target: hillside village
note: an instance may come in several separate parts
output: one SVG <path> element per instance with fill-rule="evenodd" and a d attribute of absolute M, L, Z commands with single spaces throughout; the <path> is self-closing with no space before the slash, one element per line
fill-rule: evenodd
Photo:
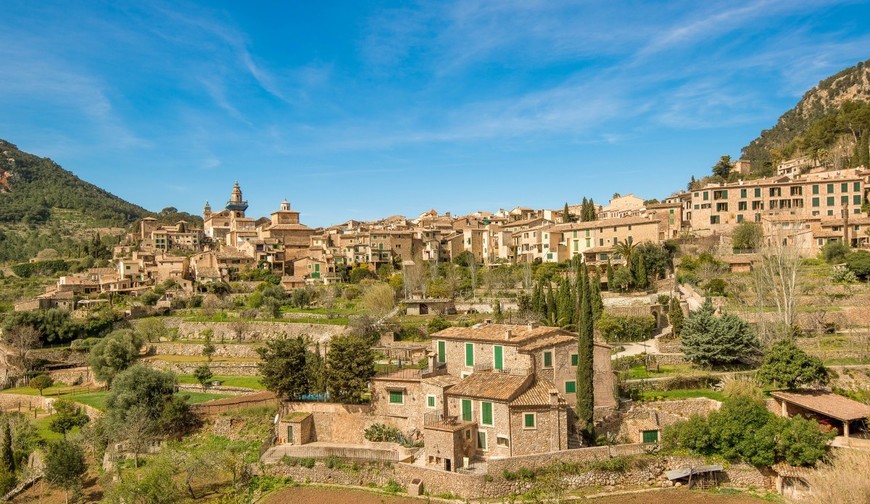
<path fill-rule="evenodd" d="M 18 301 L 4 319 L 4 409 L 30 412 L 46 432 L 89 432 L 90 425 L 119 425 L 100 437 L 104 447 L 90 454 L 115 481 L 89 487 L 146 492 L 132 475 L 159 471 L 161 461 L 194 456 L 190 450 L 204 442 L 209 448 L 195 457 L 236 458 L 241 466 L 208 465 L 201 473 L 187 468 L 188 497 L 209 493 L 203 482 L 243 470 L 247 477 L 222 484 L 231 491 L 269 482 L 313 481 L 376 486 L 394 492 L 464 499 L 528 494 L 551 498 L 604 486 L 615 489 L 726 484 L 766 489 L 800 501 L 823 491 L 810 470 L 827 450 L 861 450 L 870 447 L 867 352 L 868 255 L 870 170 L 863 167 L 838 170 L 786 161 L 775 177 L 751 177 L 747 162 L 733 163 L 729 180 L 697 183 L 660 201 L 616 193 L 605 206 L 588 200 L 558 209 L 517 208 L 457 216 L 432 210 L 413 218 L 394 216 L 373 222 L 351 221 L 326 228 L 311 229 L 285 199 L 268 218 L 252 219 L 238 181 L 220 211 L 205 203 L 201 226 L 184 219 L 170 224 L 145 216 L 92 268 L 45 255 L 12 267 L 10 277 L 48 279 L 43 293 Z M 697 458 L 722 452 L 699 444 L 687 429 L 704 418 L 743 422 L 741 415 L 756 415 L 758 429 L 777 429 L 796 446 L 772 446 L 768 456 L 734 451 L 718 466 Z M 163 398 L 148 412 L 124 408 L 123 384 L 168 379 Z M 21 459 L 10 496 L 41 486 L 39 466 Z M 141 425 L 136 435 L 120 425 Z M 24 435 L 8 424 L 8 437 Z M 155 460 L 141 470 L 139 457 Z"/>

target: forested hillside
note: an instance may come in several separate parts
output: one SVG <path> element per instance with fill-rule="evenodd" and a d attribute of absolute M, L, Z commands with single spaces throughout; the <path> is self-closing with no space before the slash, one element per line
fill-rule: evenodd
<path fill-rule="evenodd" d="M 128 202 L 94 185 L 84 181 L 47 158 L 41 158 L 21 151 L 13 144 L 0 139 L 0 171 L 5 183 L 0 194 L 0 222 L 34 224 L 47 223 L 53 208 L 72 210 L 102 226 L 124 226 L 145 215 L 147 210 Z"/>
<path fill-rule="evenodd" d="M 0 262 L 25 261 L 34 257 L 41 251 L 51 251 L 50 257 L 81 257 L 90 255 L 96 240 L 108 247 L 117 241 L 117 236 L 123 233 L 142 217 L 155 215 L 161 223 L 173 224 L 180 218 L 201 226 L 201 218 L 169 208 L 155 214 L 147 211 L 79 178 L 48 158 L 42 158 L 19 150 L 14 144 L 0 140 Z"/>
<path fill-rule="evenodd" d="M 782 115 L 774 127 L 763 131 L 760 136 L 742 149 L 742 158 L 750 160 L 753 175 L 771 175 L 779 161 L 805 155 L 836 169 L 868 164 L 868 136 L 870 132 L 870 59 L 846 69 L 824 80 L 807 92 L 796 106 Z"/>

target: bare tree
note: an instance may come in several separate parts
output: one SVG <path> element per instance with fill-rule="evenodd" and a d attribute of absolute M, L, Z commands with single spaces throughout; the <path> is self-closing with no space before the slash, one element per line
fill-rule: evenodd
<path fill-rule="evenodd" d="M 395 307 L 395 293 L 392 287 L 385 283 L 374 283 L 367 287 L 361 298 L 361 304 L 367 311 L 372 316 L 380 321 L 386 317 Z"/>
<path fill-rule="evenodd" d="M 532 288 L 532 280 L 533 280 L 531 263 L 527 262 L 523 264 L 522 273 L 522 284 L 524 289 L 529 290 Z"/>
<path fill-rule="evenodd" d="M 475 259 L 472 256 L 472 260 L 468 263 L 469 273 L 471 278 L 472 286 L 472 298 L 474 295 L 474 293 L 477 288 L 478 284 L 478 265 Z"/>
<path fill-rule="evenodd" d="M 801 263 L 801 258 L 798 248 L 787 243 L 787 238 L 776 235 L 769 239 L 768 244 L 762 248 L 759 262 L 754 271 L 755 282 L 759 303 L 770 303 L 776 306 L 777 320 L 778 324 L 775 330 L 781 337 L 789 334 L 796 321 L 796 300 L 798 293 L 798 273 Z"/>
<path fill-rule="evenodd" d="M 245 334 L 250 328 L 250 324 L 248 320 L 240 318 L 230 323 L 230 328 L 239 342 L 242 341 Z"/>
<path fill-rule="evenodd" d="M 18 325 L 5 332 L 3 341 L 12 346 L 16 353 L 16 360 L 21 367 L 25 377 L 28 377 L 31 370 L 31 362 L 29 356 L 30 352 L 35 348 L 41 346 L 40 334 L 38 330 L 29 325 Z"/>
<path fill-rule="evenodd" d="M 811 490 L 811 499 L 816 502 L 823 502 L 831 504 L 843 504 L 859 502 L 870 502 L 870 477 L 866 469 L 870 464 L 870 453 L 858 450 L 842 449 L 832 453 L 830 462 L 819 466 L 815 471 L 811 471 L 807 477 Z"/>

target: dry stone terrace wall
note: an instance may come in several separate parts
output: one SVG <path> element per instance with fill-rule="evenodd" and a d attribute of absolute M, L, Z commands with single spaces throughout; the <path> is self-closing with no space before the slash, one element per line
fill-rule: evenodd
<path fill-rule="evenodd" d="M 494 465 L 492 460 L 488 465 L 486 473 L 472 474 L 445 471 L 407 463 L 386 464 L 358 462 L 355 467 L 350 460 L 341 469 L 328 469 L 322 460 L 318 460 L 313 468 L 279 463 L 265 466 L 266 474 L 278 476 L 291 476 L 294 480 L 345 485 L 367 485 L 371 483 L 382 486 L 392 479 L 404 486 L 416 479 L 423 481 L 423 491 L 429 495 L 452 494 L 464 499 L 485 498 L 504 498 L 523 494 L 536 488 L 536 482 L 521 479 L 505 480 L 504 465 Z M 682 467 L 704 465 L 707 461 L 696 457 L 644 455 L 632 457 L 628 462 L 628 468 L 625 472 L 608 471 L 597 469 L 581 470 L 574 474 L 566 474 L 561 478 L 565 491 L 586 487 L 626 487 L 663 486 L 665 470 Z M 546 468 L 551 462 L 560 461 L 584 463 L 607 458 L 606 453 L 600 447 L 562 452 L 562 459 L 540 458 L 538 466 L 531 456 L 514 458 L 518 463 L 509 467 L 532 470 Z M 724 480 L 728 485 L 742 487 L 771 488 L 772 480 L 768 475 L 751 466 L 744 464 L 726 464 Z M 594 455 L 580 454 L 591 450 Z M 621 448 L 611 447 L 619 452 Z M 627 447 L 624 451 L 634 451 Z"/>
<path fill-rule="evenodd" d="M 246 319 L 244 332 L 242 337 L 243 341 L 257 341 L 289 337 L 306 336 L 317 342 L 325 342 L 334 336 L 341 334 L 346 330 L 345 326 L 329 324 L 321 324 L 282 322 L 266 322 Z M 212 341 L 216 344 L 222 342 L 233 342 L 237 338 L 234 325 L 237 320 L 229 320 L 225 322 L 203 322 L 189 321 L 179 317 L 166 317 L 161 319 L 167 329 L 178 329 L 178 339 L 203 339 L 202 332 L 210 328 L 213 332 Z"/>
<path fill-rule="evenodd" d="M 258 364 L 254 362 L 211 362 L 209 367 L 214 375 L 249 376 L 259 376 Z M 150 358 L 142 361 L 150 367 L 164 371 L 170 371 L 179 374 L 191 375 L 197 367 L 206 361 L 188 362 L 173 362 Z"/>
<path fill-rule="evenodd" d="M 195 343 L 150 343 L 148 353 L 152 355 L 169 355 L 190 356 L 195 357 L 202 356 L 203 344 Z M 242 358 L 259 359 L 259 355 L 256 350 L 259 345 L 247 344 L 229 344 L 213 343 L 215 350 L 214 357 L 223 357 Z"/>

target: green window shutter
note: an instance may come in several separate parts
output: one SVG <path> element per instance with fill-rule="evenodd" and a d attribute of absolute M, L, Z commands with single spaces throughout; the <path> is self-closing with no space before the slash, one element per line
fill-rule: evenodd
<path fill-rule="evenodd" d="M 829 197 L 827 197 L 827 206 L 834 206 L 835 202 L 835 197 L 831 196 Z"/>
<path fill-rule="evenodd" d="M 494 346 L 494 369 L 499 370 L 503 370 L 503 346 Z"/>
<path fill-rule="evenodd" d="M 842 195 L 841 198 L 841 204 L 843 205 L 847 205 L 848 203 L 848 195 Z"/>
<path fill-rule="evenodd" d="M 390 391 L 389 394 L 389 402 L 392 404 L 403 404 L 403 392 L 401 391 Z"/>
<path fill-rule="evenodd" d="M 841 192 L 848 192 L 848 183 L 842 183 L 841 186 Z"/>
<path fill-rule="evenodd" d="M 543 357 L 543 364 L 545 368 L 553 367 L 552 366 L 552 352 L 546 351 L 548 352 L 544 352 Z"/>
<path fill-rule="evenodd" d="M 813 185 L 812 188 L 812 194 L 819 194 L 819 186 L 817 185 Z"/>
<path fill-rule="evenodd" d="M 813 197 L 812 200 L 812 206 L 814 207 L 818 207 L 820 203 L 820 201 L 818 197 Z"/>
<path fill-rule="evenodd" d="M 646 430 L 648 431 L 643 431 L 642 436 L 643 443 L 658 443 L 658 434 L 659 434 L 657 430 Z"/>
<path fill-rule="evenodd" d="M 461 399 L 461 410 L 462 420 L 469 422 L 472 420 L 471 401 L 470 399 Z"/>
<path fill-rule="evenodd" d="M 472 343 L 465 343 L 465 364 L 470 367 L 474 365 L 474 347 Z"/>
<path fill-rule="evenodd" d="M 437 343 L 438 355 L 438 362 L 441 363 L 445 363 L 446 361 L 446 342 L 444 341 L 438 341 Z"/>
<path fill-rule="evenodd" d="M 427 399 L 427 406 L 431 408 L 434 408 L 436 405 L 436 398 L 433 396 L 428 396 Z"/>
<path fill-rule="evenodd" d="M 481 416 L 482 414 L 481 423 L 484 425 L 493 425 L 493 419 L 492 402 L 481 402 Z"/>
<path fill-rule="evenodd" d="M 565 384 L 565 393 L 576 393 L 576 382 L 574 381 L 566 381 Z"/>
<path fill-rule="evenodd" d="M 533 428 L 536 426 L 535 423 L 535 413 L 525 413 L 524 416 L 524 427 L 527 428 Z"/>
<path fill-rule="evenodd" d="M 854 182 L 853 185 L 853 190 L 856 191 L 860 191 L 860 182 Z"/>
<path fill-rule="evenodd" d="M 577 354 L 572 354 L 571 357 L 571 365 L 576 367 L 579 363 L 579 355 Z"/>
<path fill-rule="evenodd" d="M 854 195 L 853 198 L 853 204 L 856 205 L 860 205 L 862 204 L 861 197 L 860 195 Z"/>

